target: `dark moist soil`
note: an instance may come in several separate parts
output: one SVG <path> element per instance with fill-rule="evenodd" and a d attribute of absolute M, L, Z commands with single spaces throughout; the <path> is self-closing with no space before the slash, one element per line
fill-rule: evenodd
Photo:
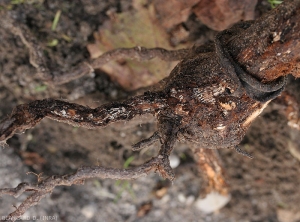
<path fill-rule="evenodd" d="M 296 139 L 299 134 L 287 126 L 287 121 L 276 105 L 272 102 L 253 124 L 242 143 L 241 148 L 254 155 L 254 159 L 250 160 L 230 150 L 219 150 L 231 187 L 232 199 L 223 209 L 211 214 L 203 214 L 194 204 L 203 188 L 201 181 L 187 145 L 179 143 L 173 153 L 182 161 L 175 171 L 177 177 L 173 185 L 154 174 L 134 181 L 124 182 L 109 180 L 89 180 L 83 186 L 61 187 L 56 188 L 53 193 L 45 198 L 36 206 L 31 208 L 25 215 L 30 218 L 42 216 L 56 216 L 58 221 L 284 221 L 300 221 L 300 217 L 296 215 L 300 208 L 300 162 L 288 152 L 291 145 L 299 149 Z M 0 187 L 13 187 L 22 181 L 37 181 L 33 174 L 26 175 L 26 172 L 43 173 L 43 177 L 56 174 L 65 174 L 73 172 L 82 165 L 98 165 L 122 168 L 126 160 L 134 156 L 132 166 L 140 164 L 155 155 L 158 149 L 156 144 L 149 149 L 140 153 L 131 151 L 131 145 L 149 136 L 157 129 L 152 116 L 144 116 L 130 122 L 114 124 L 104 129 L 90 130 L 73 127 L 46 119 L 35 128 L 15 136 L 8 141 L 9 148 L 0 149 Z M 115 0 L 97 1 L 92 0 L 62 1 L 57 0 L 41 3 L 13 5 L 12 9 L 19 20 L 27 25 L 44 45 L 64 32 L 73 40 L 69 42 L 61 39 L 58 46 L 46 48 L 48 55 L 55 63 L 51 66 L 63 71 L 89 57 L 86 47 L 87 43 L 93 42 L 93 32 L 108 18 L 106 12 L 113 9 L 118 12 L 129 10 L 132 2 Z M 111 82 L 109 77 L 98 70 L 95 76 L 87 76 L 64 85 L 53 88 L 45 86 L 35 75 L 36 71 L 29 63 L 28 51 L 19 39 L 0 28 L 0 113 L 1 119 L 9 114 L 16 105 L 37 99 L 51 97 L 64 99 L 93 107 L 120 98 L 124 98 L 127 94 L 117 83 Z M 15 209 L 12 205 L 19 205 L 27 196 L 23 195 L 17 199 L 5 196 L 0 199 L 0 217 L 4 216 Z M 209 29 L 194 21 L 190 21 L 188 26 L 196 26 L 195 30 L 191 30 L 192 36 L 199 35 L 199 39 L 209 35 Z M 287 88 L 300 102 L 299 82 L 292 78 Z M 63 12 L 56 32 L 51 31 L 51 23 L 55 14 L 59 9 Z M 260 0 L 256 13 L 260 14 L 268 9 L 266 2 Z M 198 32 L 199 27 L 207 31 L 202 33 Z M 9 0 L 3 3 L 10 4 Z M 1 6 L 1 10 L 7 10 Z"/>

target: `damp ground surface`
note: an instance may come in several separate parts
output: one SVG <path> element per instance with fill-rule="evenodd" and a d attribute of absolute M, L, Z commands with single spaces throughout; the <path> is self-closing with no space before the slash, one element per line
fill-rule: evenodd
<path fill-rule="evenodd" d="M 173 155 L 180 160 L 179 166 L 175 169 L 176 179 L 172 184 L 155 174 L 133 181 L 119 181 L 94 179 L 86 181 L 82 186 L 58 187 L 37 205 L 29 209 L 24 218 L 34 219 L 49 216 L 61 221 L 218 221 L 230 222 L 237 221 L 300 221 L 300 176 L 300 161 L 288 151 L 292 148 L 300 149 L 297 139 L 300 133 L 288 127 L 287 122 L 277 105 L 271 103 L 252 125 L 241 144 L 241 148 L 254 155 L 254 159 L 250 160 L 230 150 L 219 150 L 231 189 L 231 200 L 224 208 L 208 215 L 200 211 L 195 204 L 204 188 L 188 146 L 183 143 L 177 144 Z M 7 142 L 9 146 L 0 150 L 0 187 L 14 187 L 22 181 L 34 182 L 38 179 L 35 174 L 43 173 L 42 177 L 72 173 L 81 165 L 98 165 L 121 168 L 131 160 L 130 166 L 139 165 L 158 153 L 158 144 L 154 144 L 148 149 L 141 152 L 131 152 L 131 145 L 151 135 L 156 130 L 155 119 L 151 116 L 143 116 L 128 122 L 114 124 L 103 129 L 91 130 L 73 127 L 46 119 L 34 128 L 23 133 L 16 135 Z M 120 13 L 132 10 L 131 1 L 120 1 L 116 0 L 96 1 L 90 0 L 78 1 L 33 1 L 29 3 L 12 4 L 13 1 L 4 1 L 0 10 L 12 10 L 20 21 L 26 24 L 47 50 L 45 52 L 55 63 L 51 65 L 64 71 L 90 56 L 86 46 L 95 42 L 94 32 L 110 18 L 108 12 Z M 96 107 L 104 103 L 127 97 L 130 93 L 122 88 L 118 82 L 99 69 L 93 76 L 86 76 L 66 84 L 54 87 L 45 85 L 35 74 L 36 70 L 30 65 L 28 51 L 19 38 L 0 28 L 0 113 L 1 119 L 8 115 L 16 105 L 49 97 L 63 99 L 92 107 Z M 202 42 L 209 41 L 214 32 L 210 30 L 191 16 L 187 24 L 193 40 L 197 36 Z M 26 197 L 24 194 L 17 199 L 6 196 L 0 198 L 0 218 L 13 211 Z M 300 101 L 300 81 L 290 79 L 287 89 Z M 256 9 L 258 15 L 268 10 L 267 2 L 260 1 Z M 50 29 L 57 10 L 62 12 L 55 31 Z"/>

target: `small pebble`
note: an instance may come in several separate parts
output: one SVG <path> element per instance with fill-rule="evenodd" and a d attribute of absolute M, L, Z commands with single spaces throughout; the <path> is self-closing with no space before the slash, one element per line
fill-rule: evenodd
<path fill-rule="evenodd" d="M 181 203 L 185 203 L 186 201 L 186 197 L 181 193 L 178 194 L 178 199 Z"/>
<path fill-rule="evenodd" d="M 92 205 L 88 205 L 84 207 L 83 207 L 81 211 L 82 214 L 88 219 L 92 218 L 94 215 L 96 211 L 96 208 Z"/>
<path fill-rule="evenodd" d="M 180 162 L 180 160 L 178 156 L 172 154 L 172 156 L 171 154 L 169 158 L 170 164 L 170 165 L 173 169 L 179 166 Z"/>
<path fill-rule="evenodd" d="M 190 205 L 195 201 L 195 197 L 192 195 L 191 195 L 187 197 L 186 200 L 186 205 Z"/>
<path fill-rule="evenodd" d="M 205 213 L 212 213 L 221 209 L 222 208 L 230 201 L 231 197 L 230 195 L 225 196 L 220 194 L 216 192 L 212 192 L 208 194 L 207 195 L 204 199 L 198 199 L 195 203 L 195 205 L 197 208 Z"/>
<path fill-rule="evenodd" d="M 161 202 L 166 203 L 168 203 L 170 200 L 170 196 L 168 195 L 166 195 L 162 197 Z"/>

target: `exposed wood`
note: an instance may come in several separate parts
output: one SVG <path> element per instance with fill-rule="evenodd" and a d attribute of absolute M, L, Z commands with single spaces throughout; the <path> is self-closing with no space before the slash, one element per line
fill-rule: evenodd
<path fill-rule="evenodd" d="M 300 77 L 300 6 L 300 0 L 293 0 L 291 1 L 286 1 L 281 5 L 276 8 L 269 13 L 256 20 L 253 25 L 236 36 L 228 40 L 227 47 L 231 54 L 246 71 L 261 80 L 266 81 L 272 81 L 281 76 L 291 74 L 296 77 Z"/>
<path fill-rule="evenodd" d="M 194 157 L 196 160 L 199 167 L 199 171 L 202 177 L 204 177 L 207 184 L 207 186 L 205 186 L 205 193 L 216 192 L 217 192 L 223 195 L 228 195 L 230 190 L 229 184 L 228 184 L 226 176 L 226 172 L 222 165 L 222 163 L 218 153 L 217 150 L 211 149 L 197 149 L 194 153 Z"/>

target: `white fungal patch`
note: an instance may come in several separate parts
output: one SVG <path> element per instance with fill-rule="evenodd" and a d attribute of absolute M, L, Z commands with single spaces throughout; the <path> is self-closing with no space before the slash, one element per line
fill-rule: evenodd
<path fill-rule="evenodd" d="M 223 93 L 225 90 L 225 86 L 224 82 L 223 82 L 218 85 L 215 85 L 217 84 L 204 88 L 193 88 L 193 93 L 196 98 L 201 102 L 206 103 L 215 103 L 216 101 L 214 97 L 216 97 Z"/>
<path fill-rule="evenodd" d="M 179 101 L 182 101 L 184 97 L 182 96 L 184 95 L 179 95 L 179 97 L 177 97 L 181 100 Z"/>
<path fill-rule="evenodd" d="M 109 112 L 108 116 L 103 119 L 103 121 L 107 119 L 113 120 L 117 118 L 122 115 L 127 115 L 131 112 L 126 113 L 126 111 L 125 107 L 122 107 L 118 108 L 112 108 L 107 112 Z"/>
<path fill-rule="evenodd" d="M 276 33 L 278 32 L 274 32 L 273 35 L 273 42 L 276 42 L 280 40 L 282 32 Z"/>
<path fill-rule="evenodd" d="M 214 129 L 219 130 L 223 130 L 227 127 L 225 125 L 221 124 L 220 124 Z"/>
<path fill-rule="evenodd" d="M 166 105 L 162 104 L 157 104 L 156 107 L 158 108 L 162 108 Z"/>
<path fill-rule="evenodd" d="M 213 91 L 213 95 L 216 96 L 217 96 L 223 93 L 225 89 L 225 87 L 217 87 L 219 88 L 214 88 Z"/>
<path fill-rule="evenodd" d="M 172 97 L 175 97 L 177 93 L 176 89 L 174 88 L 173 87 L 170 91 Z"/>
<path fill-rule="evenodd" d="M 102 119 L 101 121 L 96 121 L 95 123 L 98 125 L 104 124 L 103 123 Z"/>
<path fill-rule="evenodd" d="M 58 116 L 64 117 L 68 117 L 68 115 L 66 111 L 64 110 L 59 111 L 59 112 L 55 110 L 50 112 Z"/>
<path fill-rule="evenodd" d="M 194 88 L 193 91 L 194 95 L 198 100 L 199 101 L 205 103 L 214 103 L 215 101 L 215 100 L 211 91 L 201 89 L 197 88 Z"/>
<path fill-rule="evenodd" d="M 177 92 L 175 88 L 173 88 L 172 87 L 171 92 L 176 94 L 176 92 Z"/>
<path fill-rule="evenodd" d="M 118 114 L 123 112 L 123 108 L 125 107 L 120 107 L 122 108 L 113 108 L 109 110 L 109 113 L 112 115 Z"/>
<path fill-rule="evenodd" d="M 61 113 L 56 111 L 56 110 L 50 112 L 58 116 L 61 116 Z"/>
<path fill-rule="evenodd" d="M 185 99 L 183 93 L 182 95 L 182 90 L 177 90 L 174 88 L 173 87 L 170 91 L 170 96 L 178 99 L 182 102 L 185 102 Z"/>

